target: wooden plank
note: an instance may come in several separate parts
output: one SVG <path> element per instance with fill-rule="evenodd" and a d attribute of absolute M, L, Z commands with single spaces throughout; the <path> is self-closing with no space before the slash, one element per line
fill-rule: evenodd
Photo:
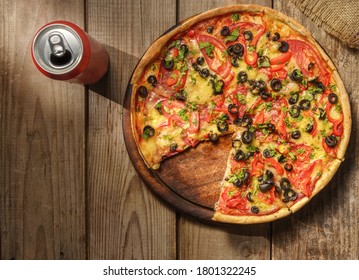
<path fill-rule="evenodd" d="M 359 179 L 358 168 L 358 132 L 357 128 L 358 116 L 358 106 L 359 84 L 357 77 L 359 76 L 358 68 L 359 58 L 358 54 L 346 47 L 333 37 L 325 33 L 323 29 L 319 28 L 302 14 L 294 5 L 284 1 L 274 1 L 274 8 L 294 18 L 304 25 L 314 36 L 332 59 L 338 70 L 350 95 L 352 110 L 353 124 L 351 140 L 346 155 L 346 159 L 333 179 L 328 186 L 300 211 L 291 217 L 274 223 L 273 228 L 273 259 L 359 259 L 359 230 L 358 226 L 359 212 L 357 201 L 359 194 L 357 183 Z"/>
<path fill-rule="evenodd" d="M 176 214 L 146 188 L 135 171 L 129 159 L 124 142 L 122 128 L 122 103 L 126 87 L 132 72 L 140 57 L 151 43 L 168 28 L 175 24 L 175 1 L 138 1 L 124 0 L 120 1 L 88 1 L 88 31 L 94 37 L 105 44 L 110 56 L 110 71 L 103 81 L 92 87 L 89 96 L 88 173 L 88 199 L 89 241 L 88 250 L 90 259 L 174 259 L 176 255 Z M 99 94 L 111 99 L 114 103 Z"/>
<path fill-rule="evenodd" d="M 178 227 L 178 246 L 179 250 L 178 255 L 180 259 L 268 259 L 270 256 L 270 228 L 269 224 L 263 225 L 256 225 L 248 227 L 244 226 L 225 226 L 217 227 L 205 225 L 185 216 L 180 216 Z M 206 10 L 221 6 L 235 4 L 239 1 L 179 1 L 179 21 L 188 17 Z M 267 6 L 271 6 L 271 1 L 244 1 L 242 2 Z"/>
<path fill-rule="evenodd" d="M 85 208 L 84 182 L 84 88 L 79 85 L 73 85 L 63 82 L 50 80 L 37 71 L 31 60 L 30 47 L 31 40 L 37 30 L 47 22 L 60 18 L 71 21 L 83 27 L 84 19 L 83 1 L 72 1 L 70 5 L 63 1 L 0 1 L 0 8 L 0 50 L 1 79 L 0 86 L 0 121 L 1 125 L 0 146 L 0 259 L 82 259 L 86 257 L 84 212 Z"/>

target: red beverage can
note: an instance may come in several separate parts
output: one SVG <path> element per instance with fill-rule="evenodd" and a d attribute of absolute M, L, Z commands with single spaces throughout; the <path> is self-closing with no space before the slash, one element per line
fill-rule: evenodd
<path fill-rule="evenodd" d="M 64 21 L 54 21 L 43 26 L 35 35 L 33 40 L 31 49 L 33 61 L 37 68 L 41 72 L 49 78 L 83 84 L 91 84 L 96 82 L 101 79 L 108 70 L 109 58 L 107 53 L 104 47 L 76 25 L 70 22 Z"/>

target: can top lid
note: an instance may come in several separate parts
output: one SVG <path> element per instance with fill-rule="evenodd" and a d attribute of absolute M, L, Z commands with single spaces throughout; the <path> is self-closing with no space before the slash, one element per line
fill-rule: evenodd
<path fill-rule="evenodd" d="M 33 41 L 33 55 L 36 62 L 44 71 L 56 75 L 60 75 L 71 72 L 79 63 L 83 55 L 83 45 L 81 39 L 75 30 L 68 26 L 60 23 L 55 23 L 46 26 L 37 33 Z"/>

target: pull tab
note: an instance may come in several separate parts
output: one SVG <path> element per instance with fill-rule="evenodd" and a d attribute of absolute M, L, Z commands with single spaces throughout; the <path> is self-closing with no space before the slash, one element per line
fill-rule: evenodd
<path fill-rule="evenodd" d="M 50 59 L 51 63 L 56 66 L 64 66 L 71 62 L 72 56 L 71 51 L 67 50 L 62 39 L 62 37 L 57 34 L 56 34 L 49 36 L 49 42 L 51 50 Z"/>

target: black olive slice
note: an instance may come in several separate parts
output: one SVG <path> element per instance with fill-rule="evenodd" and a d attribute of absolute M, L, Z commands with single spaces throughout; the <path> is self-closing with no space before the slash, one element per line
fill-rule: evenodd
<path fill-rule="evenodd" d="M 259 96 L 260 94 L 260 96 L 263 100 L 267 100 L 271 95 L 267 92 L 265 91 L 261 91 L 263 92 L 260 92 Z"/>
<path fill-rule="evenodd" d="M 174 64 L 174 60 L 171 58 L 168 58 L 164 59 L 162 63 L 165 68 L 165 69 L 170 70 L 173 68 Z"/>
<path fill-rule="evenodd" d="M 154 87 L 155 87 L 157 83 L 157 80 L 156 76 L 152 75 L 151 75 L 149 76 L 148 76 L 147 80 L 149 84 L 150 84 Z"/>
<path fill-rule="evenodd" d="M 252 193 L 250 192 L 248 192 L 246 196 L 247 200 L 250 202 L 254 202 L 254 201 L 251 196 L 252 196 Z"/>
<path fill-rule="evenodd" d="M 149 126 L 145 126 L 143 130 L 143 135 L 146 137 L 152 137 L 155 133 L 155 129 L 153 127 Z"/>
<path fill-rule="evenodd" d="M 251 212 L 254 214 L 258 214 L 260 211 L 258 207 L 254 206 L 251 207 Z"/>
<path fill-rule="evenodd" d="M 277 32 L 276 31 L 272 37 L 272 41 L 278 41 L 280 38 L 280 34 Z"/>
<path fill-rule="evenodd" d="M 266 158 L 270 158 L 271 156 L 271 152 L 267 149 L 266 148 L 263 152 L 263 156 Z"/>
<path fill-rule="evenodd" d="M 228 108 L 229 113 L 233 114 L 235 114 L 233 115 L 238 114 L 238 110 L 239 110 L 237 105 L 235 104 L 230 104 L 229 103 Z"/>
<path fill-rule="evenodd" d="M 239 179 L 236 179 L 233 183 L 234 186 L 239 187 L 243 186 L 244 183 L 243 180 Z"/>
<path fill-rule="evenodd" d="M 284 169 L 289 172 L 290 172 L 294 169 L 293 168 L 292 164 L 287 163 L 284 165 Z"/>
<path fill-rule="evenodd" d="M 327 145 L 327 146 L 332 148 L 336 146 L 338 142 L 338 141 L 335 135 L 329 135 L 331 136 L 326 136 L 325 138 L 325 142 Z"/>
<path fill-rule="evenodd" d="M 259 188 L 262 193 L 264 193 L 270 190 L 274 186 L 274 182 L 270 180 L 267 180 L 265 181 L 259 185 Z"/>
<path fill-rule="evenodd" d="M 246 155 L 246 157 L 247 159 L 254 156 L 255 152 L 251 151 L 252 152 L 248 152 Z"/>
<path fill-rule="evenodd" d="M 247 81 L 248 77 L 247 73 L 243 71 L 240 71 L 237 75 L 238 82 L 241 83 L 245 83 Z"/>
<path fill-rule="evenodd" d="M 137 91 L 138 95 L 144 98 L 146 98 L 148 95 L 148 91 L 146 87 L 144 86 L 140 86 Z"/>
<path fill-rule="evenodd" d="M 233 139 L 232 142 L 232 148 L 236 149 L 234 150 L 239 150 L 242 145 L 242 143 L 240 139 Z"/>
<path fill-rule="evenodd" d="M 301 136 L 301 132 L 298 130 L 294 131 L 291 133 L 291 138 L 294 139 L 299 139 Z"/>
<path fill-rule="evenodd" d="M 303 75 L 301 71 L 302 70 L 296 69 L 294 69 L 290 76 L 290 78 L 294 81 L 302 81 L 303 77 Z"/>
<path fill-rule="evenodd" d="M 269 57 L 265 56 L 261 56 L 259 57 L 258 58 L 258 67 L 267 68 L 265 67 L 270 67 L 271 63 L 270 65 L 270 61 Z"/>
<path fill-rule="evenodd" d="M 223 133 L 227 131 L 228 131 L 228 123 L 225 121 L 221 121 L 217 123 L 217 128 L 219 132 Z"/>
<path fill-rule="evenodd" d="M 208 26 L 206 30 L 208 34 L 209 32 L 211 34 L 213 32 L 214 28 L 214 26 L 209 26 L 209 28 Z"/>
<path fill-rule="evenodd" d="M 263 180 L 263 176 L 260 176 L 257 178 L 258 182 L 262 182 Z"/>
<path fill-rule="evenodd" d="M 178 144 L 176 143 L 172 143 L 170 146 L 170 151 L 175 152 L 177 150 L 178 146 Z"/>
<path fill-rule="evenodd" d="M 200 70 L 199 74 L 204 78 L 205 78 L 209 77 L 210 73 L 210 71 L 206 68 L 202 68 L 204 69 Z"/>
<path fill-rule="evenodd" d="M 291 184 L 289 180 L 287 179 L 289 178 L 283 177 L 280 181 L 280 186 L 283 190 L 287 190 L 291 188 Z"/>
<path fill-rule="evenodd" d="M 244 183 L 248 183 L 249 182 L 250 174 L 248 171 L 244 171 L 244 175 L 243 179 Z"/>
<path fill-rule="evenodd" d="M 275 176 L 274 175 L 270 170 L 266 170 L 265 172 L 265 176 L 267 179 L 271 179 Z"/>
<path fill-rule="evenodd" d="M 309 133 L 311 133 L 313 131 L 314 125 L 311 123 L 307 123 L 305 127 L 305 131 Z"/>
<path fill-rule="evenodd" d="M 245 41 L 251 41 L 253 37 L 252 32 L 247 30 L 248 31 L 244 31 L 243 36 L 244 34 L 244 38 L 247 40 Z"/>
<path fill-rule="evenodd" d="M 308 65 L 307 69 L 308 69 L 309 72 L 314 66 L 316 64 L 314 62 L 310 62 Z"/>
<path fill-rule="evenodd" d="M 241 150 L 237 150 L 235 155 L 234 156 L 234 160 L 237 161 L 241 161 L 245 159 L 245 153 Z"/>
<path fill-rule="evenodd" d="M 220 34 L 223 36 L 228 36 L 230 34 L 230 30 L 228 26 L 225 26 L 221 29 Z"/>
<path fill-rule="evenodd" d="M 213 132 L 209 133 L 209 140 L 214 143 L 218 142 L 219 138 L 218 134 L 216 133 L 211 133 Z"/>
<path fill-rule="evenodd" d="M 287 52 L 289 50 L 289 46 L 287 42 L 283 41 L 282 41 L 279 47 L 279 51 L 283 52 Z"/>
<path fill-rule="evenodd" d="M 324 92 L 325 91 L 325 87 L 323 83 L 321 82 L 317 82 L 316 85 L 321 91 L 322 92 Z"/>
<path fill-rule="evenodd" d="M 329 103 L 333 104 L 337 104 L 338 100 L 338 98 L 337 94 L 333 93 L 331 93 L 328 95 L 328 99 Z"/>
<path fill-rule="evenodd" d="M 320 108 L 319 109 L 319 118 L 320 120 L 324 120 L 326 117 L 326 113 L 324 109 Z"/>
<path fill-rule="evenodd" d="M 180 50 L 182 50 L 185 55 L 188 54 L 189 50 L 187 45 L 186 44 L 182 44 L 181 46 L 180 44 Z"/>
<path fill-rule="evenodd" d="M 304 110 L 308 110 L 310 109 L 310 105 L 311 105 L 309 100 L 308 99 L 304 99 L 300 101 L 299 104 L 300 109 L 304 111 Z"/>
<path fill-rule="evenodd" d="M 253 121 L 251 117 L 249 115 L 245 115 L 242 117 L 241 126 L 249 126 L 251 125 Z"/>
<path fill-rule="evenodd" d="M 292 189 L 288 189 L 284 191 L 284 199 L 283 201 L 285 202 L 292 201 L 296 200 L 298 196 L 296 192 Z"/>
<path fill-rule="evenodd" d="M 279 91 L 282 87 L 282 82 L 278 79 L 275 78 L 271 80 L 270 84 L 271 88 L 275 91 Z"/>
<path fill-rule="evenodd" d="M 242 118 L 238 117 L 239 118 L 234 119 L 233 123 L 237 126 L 241 126 L 242 122 Z"/>
<path fill-rule="evenodd" d="M 196 63 L 199 65 L 203 65 L 204 61 L 204 58 L 203 57 L 199 57 L 196 59 Z"/>
<path fill-rule="evenodd" d="M 294 118 L 298 118 L 300 115 L 300 109 L 297 105 L 293 105 L 293 107 L 292 105 L 289 111 L 289 114 Z"/>
<path fill-rule="evenodd" d="M 239 56 L 242 56 L 243 54 L 244 48 L 242 44 L 238 43 L 234 44 L 232 49 L 233 53 Z"/>
<path fill-rule="evenodd" d="M 180 91 L 176 93 L 175 98 L 176 96 L 176 100 L 182 101 L 186 101 L 187 97 L 187 95 L 185 91 L 184 90 L 180 90 Z"/>
<path fill-rule="evenodd" d="M 284 162 L 286 158 L 285 157 L 284 155 L 280 155 L 277 159 L 278 162 L 280 163 Z"/>
<path fill-rule="evenodd" d="M 292 93 L 291 96 L 288 101 L 289 103 L 289 104 L 293 105 L 296 104 L 299 98 L 299 94 L 297 93 Z"/>
<path fill-rule="evenodd" d="M 266 90 L 266 83 L 262 80 L 260 80 L 256 82 L 256 85 L 261 93 L 263 91 Z"/>
<path fill-rule="evenodd" d="M 271 133 L 275 131 L 275 125 L 271 123 L 268 123 L 267 125 L 267 129 L 268 129 L 270 133 L 271 131 Z"/>
<path fill-rule="evenodd" d="M 224 81 L 222 80 L 218 80 L 216 83 L 212 78 L 210 81 L 212 85 L 213 90 L 213 94 L 215 95 L 219 95 L 223 93 L 224 83 Z"/>
<path fill-rule="evenodd" d="M 270 31 L 267 31 L 266 33 L 266 37 L 269 38 L 270 36 Z"/>
<path fill-rule="evenodd" d="M 250 144 L 252 142 L 253 138 L 253 133 L 247 130 L 243 132 L 241 137 L 243 142 L 243 143 L 248 144 Z"/>

